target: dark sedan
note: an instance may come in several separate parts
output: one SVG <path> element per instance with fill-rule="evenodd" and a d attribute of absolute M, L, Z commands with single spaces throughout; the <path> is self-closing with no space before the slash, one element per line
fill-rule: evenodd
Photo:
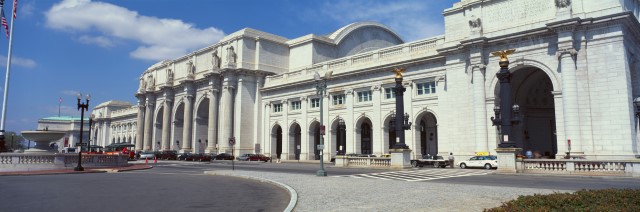
<path fill-rule="evenodd" d="M 270 158 L 262 154 L 251 154 L 253 155 L 249 156 L 248 161 L 262 161 L 266 162 L 270 160 Z"/>
<path fill-rule="evenodd" d="M 192 161 L 194 156 L 192 155 L 194 154 L 188 153 L 185 153 L 181 154 L 179 157 L 178 155 L 178 160 Z"/>
<path fill-rule="evenodd" d="M 215 160 L 234 160 L 235 158 L 234 156 L 228 153 L 223 153 L 216 155 L 214 159 Z"/>

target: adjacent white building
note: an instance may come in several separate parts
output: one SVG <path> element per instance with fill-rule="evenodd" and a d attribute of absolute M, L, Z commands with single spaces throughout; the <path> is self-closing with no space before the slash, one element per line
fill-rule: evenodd
<path fill-rule="evenodd" d="M 445 35 L 406 42 L 391 29 L 378 23 L 364 22 L 350 24 L 328 35 L 311 35 L 290 39 L 248 28 L 230 34 L 217 43 L 178 58 L 159 62 L 141 74 L 137 106 L 103 113 L 97 134 L 102 143 L 135 142 L 137 150 L 179 150 L 183 152 L 230 152 L 229 138 L 235 138 L 234 154 L 258 152 L 285 159 L 317 160 L 318 154 L 320 109 L 327 130 L 324 149 L 326 161 L 335 156 L 337 152 L 382 154 L 388 152 L 396 137 L 389 129 L 390 116 L 395 108 L 394 97 L 390 89 L 394 82 L 393 68 L 406 67 L 404 82 L 406 89 L 404 104 L 413 126 L 405 135 L 413 157 L 429 154 L 473 155 L 477 152 L 494 152 L 500 138 L 490 119 L 500 100 L 497 74 L 499 58 L 491 56 L 490 52 L 516 48 L 516 53 L 509 56 L 512 79 L 512 100 L 520 106 L 521 122 L 514 127 L 512 138 L 524 150 L 537 151 L 549 157 L 564 156 L 569 149 L 567 140 L 571 140 L 571 155 L 582 155 L 594 159 L 639 158 L 638 122 L 632 100 L 640 94 L 639 54 L 640 28 L 640 2 L 636 0 L 490 0 L 463 0 L 443 12 Z M 333 77 L 327 80 L 328 95 L 317 96 L 313 74 L 331 72 Z M 337 129 L 342 119 L 347 129 Z M 323 98 L 324 105 L 320 107 L 319 98 Z"/>

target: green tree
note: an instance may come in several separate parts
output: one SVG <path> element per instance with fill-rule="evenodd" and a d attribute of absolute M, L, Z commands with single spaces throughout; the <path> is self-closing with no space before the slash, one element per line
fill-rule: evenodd
<path fill-rule="evenodd" d="M 22 149 L 26 148 L 26 145 L 22 143 L 25 141 L 25 138 L 20 135 L 16 134 L 15 132 L 9 131 L 7 133 L 6 131 L 4 135 L 5 137 L 5 145 L 6 149 L 11 150 Z"/>

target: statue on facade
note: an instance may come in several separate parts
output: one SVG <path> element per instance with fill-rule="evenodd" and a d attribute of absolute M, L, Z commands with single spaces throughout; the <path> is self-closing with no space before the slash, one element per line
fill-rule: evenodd
<path fill-rule="evenodd" d="M 571 0 L 555 0 L 555 4 L 558 9 L 561 9 L 569 7 L 571 4 Z"/>
<path fill-rule="evenodd" d="M 189 60 L 187 63 L 187 79 L 195 79 L 195 68 L 192 60 Z"/>
<path fill-rule="evenodd" d="M 214 49 L 212 53 L 212 63 L 214 71 L 215 69 L 219 69 L 220 67 L 220 58 L 217 54 L 217 49 Z"/>
<path fill-rule="evenodd" d="M 482 25 L 481 20 L 480 18 L 476 18 L 472 16 L 472 19 L 468 21 L 468 23 L 472 33 L 480 33 L 482 30 Z"/>
<path fill-rule="evenodd" d="M 236 55 L 234 51 L 234 48 L 231 46 L 230 45 L 227 49 L 227 60 L 229 64 L 235 64 L 236 62 Z"/>
<path fill-rule="evenodd" d="M 154 80 L 153 76 L 149 75 L 147 82 L 147 90 L 153 90 L 155 84 L 155 80 Z"/>
<path fill-rule="evenodd" d="M 144 91 L 146 87 L 146 83 L 144 79 L 145 78 L 140 78 L 140 82 L 139 89 L 138 91 L 140 92 Z"/>
<path fill-rule="evenodd" d="M 166 70 L 167 74 L 167 81 L 168 83 L 172 82 L 174 78 L 174 74 L 172 70 L 170 69 L 168 69 Z"/>

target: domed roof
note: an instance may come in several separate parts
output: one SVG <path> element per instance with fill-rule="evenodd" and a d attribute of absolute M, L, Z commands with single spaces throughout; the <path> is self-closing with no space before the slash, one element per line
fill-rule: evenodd
<path fill-rule="evenodd" d="M 327 37 L 333 40 L 337 44 L 341 42 L 343 38 L 347 37 L 350 33 L 359 29 L 364 28 L 370 27 L 379 28 L 387 32 L 391 35 L 393 36 L 403 43 L 404 43 L 404 40 L 396 33 L 392 30 L 386 26 L 376 22 L 356 22 L 351 24 L 350 24 L 341 28 L 325 37 Z"/>

